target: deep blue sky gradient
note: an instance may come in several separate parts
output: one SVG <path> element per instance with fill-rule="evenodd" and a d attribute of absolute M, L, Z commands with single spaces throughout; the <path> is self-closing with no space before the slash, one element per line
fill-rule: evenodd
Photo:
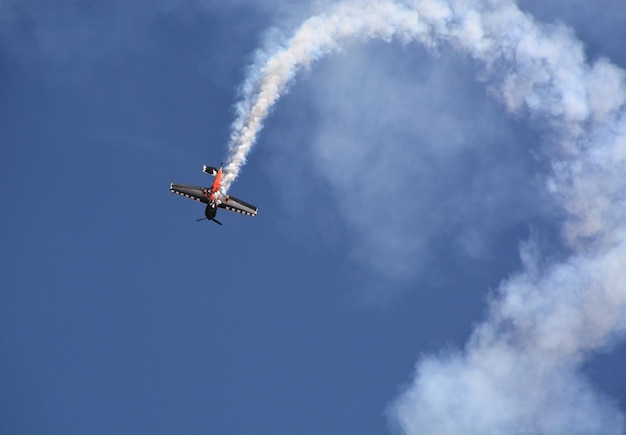
<path fill-rule="evenodd" d="M 240 2 L 230 6 L 198 2 L 137 2 L 11 1 L 0 3 L 0 188 L 2 194 L 0 296 L 0 433 L 316 433 L 383 433 L 388 429 L 384 412 L 410 374 L 418 356 L 464 345 L 473 324 L 481 319 L 487 293 L 519 266 L 517 245 L 533 231 L 544 231 L 543 239 L 558 245 L 550 209 L 507 221 L 490 230 L 476 223 L 481 248 L 474 257 L 459 249 L 457 232 L 465 231 L 463 209 L 450 211 L 460 216 L 458 226 L 434 233 L 415 267 L 395 278 L 376 272 L 366 243 L 342 216 L 343 197 L 333 188 L 332 166 L 323 173 L 313 151 L 317 128 L 327 128 L 329 122 L 316 99 L 327 82 L 336 91 L 370 93 L 374 104 L 384 107 L 398 100 L 366 85 L 389 75 L 375 64 L 397 65 L 398 87 L 413 70 L 426 74 L 439 64 L 420 48 L 374 43 L 338 54 L 305 72 L 273 113 L 232 194 L 260 207 L 256 219 L 221 212 L 222 227 L 193 220 L 204 213 L 200 205 L 168 193 L 169 180 L 194 184 L 211 182 L 201 171 L 202 163 L 217 164 L 223 159 L 239 83 L 265 29 L 287 16 L 291 24 L 307 15 L 295 4 L 279 7 L 269 2 Z M 441 61 L 455 78 L 454 92 L 465 100 L 453 105 L 442 92 L 432 103 L 441 112 L 479 105 L 483 112 L 466 115 L 477 125 L 487 119 L 505 123 L 497 135 L 478 127 L 477 138 L 460 131 L 461 141 L 494 142 L 511 135 L 510 148 L 484 156 L 489 144 L 450 159 L 431 158 L 444 169 L 463 168 L 421 200 L 410 183 L 402 193 L 410 204 L 435 204 L 440 194 L 462 189 L 479 169 L 518 161 L 521 175 L 540 169 L 523 146 L 538 137 L 525 120 L 507 117 L 485 93 L 469 63 L 443 51 Z M 568 22 L 586 43 L 590 57 L 606 56 L 626 67 L 626 7 L 617 1 L 571 2 L 527 0 L 520 4 L 543 20 Z M 586 364 L 586 373 L 626 411 L 625 350 L 623 346 Z M 377 197 L 355 203 L 359 213 L 374 213 L 383 228 L 393 215 Z M 363 183 L 376 183 L 380 173 L 377 161 L 389 158 L 384 144 L 372 156 L 372 166 L 362 167 Z M 402 145 L 420 141 L 397 126 L 368 126 Z M 358 142 L 359 132 L 346 127 L 340 140 Z M 351 161 L 339 151 L 333 157 L 340 164 Z M 410 205 L 415 221 L 426 212 Z M 353 74 L 370 61 L 373 71 Z M 532 189 L 521 186 L 521 196 L 532 194 Z M 354 77 L 343 88 L 341 76 Z M 392 163 L 412 158 L 398 154 Z M 406 237 L 421 233 L 417 226 Z M 433 137 L 450 132 L 433 130 Z"/>

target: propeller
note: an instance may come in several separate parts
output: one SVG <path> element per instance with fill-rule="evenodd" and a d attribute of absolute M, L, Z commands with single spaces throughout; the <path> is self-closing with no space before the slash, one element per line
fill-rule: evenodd
<path fill-rule="evenodd" d="M 206 218 L 202 218 L 196 219 L 196 222 L 199 222 L 205 220 L 210 220 L 215 222 L 216 224 L 223 225 L 221 222 L 213 218 L 214 219 L 208 219 L 205 217 Z"/>

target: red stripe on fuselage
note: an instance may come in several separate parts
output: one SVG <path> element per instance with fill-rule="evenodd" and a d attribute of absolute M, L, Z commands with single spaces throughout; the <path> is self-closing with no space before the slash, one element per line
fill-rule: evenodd
<path fill-rule="evenodd" d="M 212 201 L 215 197 L 215 195 L 219 190 L 221 186 L 222 174 L 223 176 L 222 169 L 221 165 L 215 177 L 215 179 L 211 189 L 211 193 L 210 198 Z"/>

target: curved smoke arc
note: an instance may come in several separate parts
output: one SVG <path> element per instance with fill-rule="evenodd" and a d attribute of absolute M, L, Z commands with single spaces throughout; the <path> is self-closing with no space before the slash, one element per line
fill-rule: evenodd
<path fill-rule="evenodd" d="M 560 264 L 545 265 L 540 254 L 529 242 L 522 251 L 524 270 L 503 282 L 492 300 L 485 320 L 476 327 L 463 352 L 422 358 L 416 365 L 413 379 L 387 410 L 392 426 L 406 433 L 550 433 L 624 433 L 625 420 L 618 407 L 594 388 L 579 372 L 580 365 L 590 354 L 623 338 L 626 328 L 626 176 L 626 120 L 624 71 L 604 59 L 588 64 L 581 44 L 564 25 L 541 25 L 508 0 L 460 1 L 426 0 L 406 1 L 383 0 L 364 2 L 341 2 L 326 13 L 307 19 L 284 45 L 260 51 L 242 88 L 242 100 L 238 103 L 222 190 L 224 195 L 240 171 L 270 111 L 301 68 L 338 49 L 344 41 L 354 38 L 420 43 L 431 48 L 443 43 L 474 59 L 482 68 L 481 80 L 485 80 L 498 100 L 511 112 L 522 113 L 547 125 L 552 139 L 543 146 L 553 165 L 547 188 L 564 212 L 563 236 L 572 254 Z"/>

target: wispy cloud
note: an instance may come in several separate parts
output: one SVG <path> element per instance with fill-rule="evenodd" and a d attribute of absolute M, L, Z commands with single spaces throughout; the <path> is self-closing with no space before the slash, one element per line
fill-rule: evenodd
<path fill-rule="evenodd" d="M 537 153 L 550 164 L 544 180 L 553 205 L 561 214 L 562 234 L 568 253 L 561 261 L 550 261 L 531 240 L 521 251 L 524 269 L 503 282 L 491 297 L 487 318 L 476 327 L 463 351 L 422 358 L 416 365 L 414 377 L 387 411 L 393 426 L 403 432 L 424 434 L 491 433 L 595 433 L 618 434 L 624 431 L 624 417 L 615 404 L 595 389 L 579 371 L 582 362 L 597 350 L 603 349 L 623 337 L 626 327 L 626 187 L 622 174 L 626 168 L 626 125 L 624 72 L 604 58 L 589 64 L 580 43 L 566 26 L 540 24 L 510 1 L 384 1 L 343 2 L 305 21 L 290 38 L 278 39 L 259 52 L 246 82 L 233 130 L 225 189 L 235 179 L 269 112 L 298 72 L 323 56 L 358 38 L 420 43 L 429 50 L 449 47 L 474 61 L 491 94 L 511 113 L 523 116 L 544 134 L 543 144 Z M 328 128 L 334 137 L 321 137 L 317 151 L 321 159 L 339 159 L 338 196 L 348 209 L 358 208 L 364 197 L 348 198 L 360 170 L 371 170 L 367 141 L 367 125 L 361 125 L 365 133 L 358 144 L 336 135 L 340 128 Z M 401 157 L 381 162 L 383 181 L 366 189 L 367 198 L 384 197 L 388 185 L 418 184 L 419 177 L 405 166 L 418 165 L 423 172 L 432 173 L 427 157 L 385 143 L 387 151 Z M 423 249 L 424 237 L 406 238 L 402 230 L 409 226 L 399 217 L 388 227 L 393 234 L 381 230 L 377 244 L 389 243 L 389 252 L 400 252 L 402 257 Z M 347 95 L 334 110 L 357 113 L 364 99 Z M 491 176 L 506 180 L 503 188 L 515 182 L 515 175 L 499 174 L 487 164 Z M 375 224 L 362 217 L 352 221 L 368 229 Z M 436 188 L 419 192 L 439 198 Z M 394 93 L 393 83 L 381 83 L 382 88 Z M 398 274 L 390 260 L 381 264 Z M 398 122 L 392 114 L 386 122 Z"/>

